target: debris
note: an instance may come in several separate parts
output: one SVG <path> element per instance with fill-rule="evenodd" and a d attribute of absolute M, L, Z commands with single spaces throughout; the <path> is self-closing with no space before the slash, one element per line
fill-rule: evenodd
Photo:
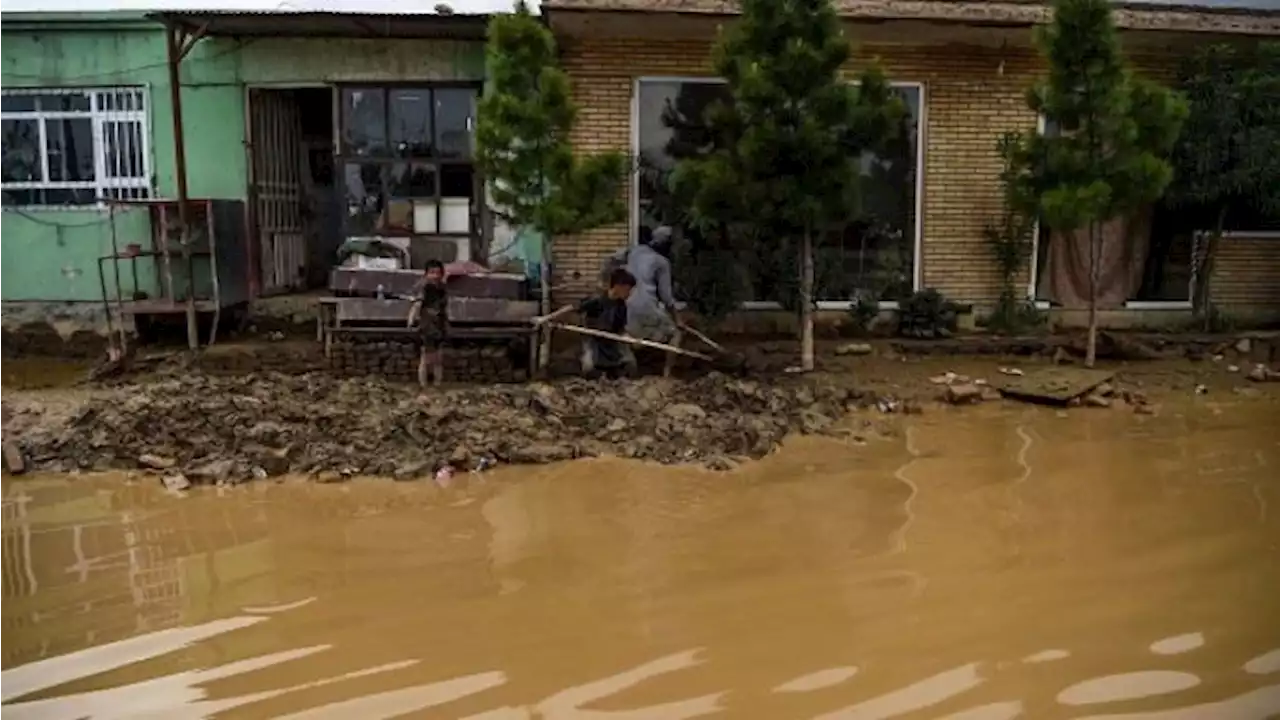
<path fill-rule="evenodd" d="M 861 356 L 870 355 L 873 351 L 873 347 L 867 343 L 846 343 L 838 346 L 835 350 L 836 356 Z"/>
<path fill-rule="evenodd" d="M 946 390 L 943 397 L 946 402 L 957 405 L 977 403 L 982 401 L 983 397 L 982 389 L 974 384 L 968 383 L 961 383 L 949 385 Z"/>
<path fill-rule="evenodd" d="M 326 484 L 342 482 L 346 479 L 344 475 L 338 471 L 328 470 L 319 472 L 315 478 L 316 483 Z"/>
<path fill-rule="evenodd" d="M 179 473 L 162 476 L 162 483 L 167 490 L 174 491 L 183 491 L 189 489 L 192 484 L 184 474 Z"/>
<path fill-rule="evenodd" d="M 1155 408 L 1146 404 L 1134 405 L 1134 411 L 1136 414 L 1147 415 L 1155 415 Z"/>
<path fill-rule="evenodd" d="M 985 385 L 981 387 L 981 399 L 984 401 L 992 401 L 999 400 L 1003 397 L 999 391 L 992 387 Z"/>
<path fill-rule="evenodd" d="M 1084 404 L 1091 407 L 1102 408 L 1110 408 L 1112 405 L 1112 400 L 1097 393 L 1092 393 L 1084 397 Z"/>
<path fill-rule="evenodd" d="M 1002 374 L 1009 376 L 1015 376 L 1020 377 L 1025 375 L 1024 371 L 1018 368 L 1006 367 L 1001 367 L 998 371 Z"/>
<path fill-rule="evenodd" d="M 1206 385 L 1199 384 L 1194 387 L 1194 393 L 1197 395 L 1203 395 L 1208 393 L 1208 389 Z"/>
<path fill-rule="evenodd" d="M 427 473 L 426 472 L 429 463 L 425 461 L 415 461 L 413 462 L 408 462 L 397 465 L 392 474 L 393 479 L 400 481 L 415 480 Z"/>
<path fill-rule="evenodd" d="M 1239 338 L 1234 347 L 1236 352 L 1242 355 L 1249 355 L 1252 351 L 1252 342 L 1249 337 Z"/>
<path fill-rule="evenodd" d="M 452 479 L 454 474 L 454 470 L 452 466 L 448 465 L 444 465 L 437 470 L 434 475 L 434 480 L 439 484 L 447 487 Z"/>
<path fill-rule="evenodd" d="M 166 470 L 174 467 L 178 462 L 174 459 L 169 457 L 147 453 L 138 456 L 138 465 L 145 468 L 156 470 Z"/>
<path fill-rule="evenodd" d="M 4 468 L 10 473 L 16 475 L 25 473 L 27 469 L 26 460 L 21 448 L 15 443 L 11 441 L 5 441 L 3 444 L 3 454 Z"/>
<path fill-rule="evenodd" d="M 1258 364 L 1247 374 L 1247 379 L 1257 382 L 1275 382 L 1280 381 L 1280 371 L 1272 371 L 1266 365 Z"/>
<path fill-rule="evenodd" d="M 1036 370 L 1023 377 L 1007 381 L 998 388 L 1004 396 L 1024 401 L 1060 405 L 1066 405 L 1112 380 L 1114 373 L 1109 371 L 1083 368 L 1069 368 L 1056 367 Z"/>
<path fill-rule="evenodd" d="M 1236 373 L 1240 370 L 1239 366 L 1235 365 L 1230 365 L 1226 368 L 1229 373 Z"/>

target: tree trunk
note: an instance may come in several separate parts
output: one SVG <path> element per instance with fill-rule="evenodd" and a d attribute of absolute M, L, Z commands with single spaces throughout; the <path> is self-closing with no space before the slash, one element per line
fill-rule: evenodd
<path fill-rule="evenodd" d="M 1089 315 L 1085 365 L 1090 368 L 1094 367 L 1096 359 L 1098 324 L 1097 312 L 1098 292 L 1098 287 L 1100 279 L 1100 227 L 1098 222 L 1094 221 L 1089 224 L 1088 236 L 1090 245 L 1089 252 Z"/>
<path fill-rule="evenodd" d="M 540 310 L 540 315 L 546 316 L 552 312 L 550 275 L 552 240 L 549 234 L 543 232 L 541 243 L 541 257 L 539 266 L 540 292 L 539 304 Z M 539 330 L 540 336 L 539 349 L 537 361 L 537 370 L 538 376 L 543 378 L 547 376 L 551 351 L 551 327 L 545 323 Z"/>
<path fill-rule="evenodd" d="M 814 284 L 814 270 L 811 232 L 806 228 L 802 242 L 801 255 L 800 299 L 801 325 L 801 367 L 804 372 L 812 372 L 815 367 L 814 334 L 814 304 L 813 300 Z"/>
<path fill-rule="evenodd" d="M 1211 277 L 1215 258 L 1224 231 L 1226 215 L 1226 207 L 1219 211 L 1214 229 L 1208 237 L 1204 248 L 1193 261 L 1196 265 L 1195 283 L 1192 289 L 1192 304 L 1194 317 L 1201 321 L 1204 332 L 1210 332 L 1213 328 L 1213 315 L 1211 305 Z"/>

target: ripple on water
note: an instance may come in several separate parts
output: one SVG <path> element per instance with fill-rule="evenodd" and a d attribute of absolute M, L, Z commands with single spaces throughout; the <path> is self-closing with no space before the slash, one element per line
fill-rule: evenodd
<path fill-rule="evenodd" d="M 772 690 L 776 693 L 809 692 L 834 686 L 849 680 L 858 672 L 858 667 L 847 666 L 826 669 L 798 677 L 779 685 Z"/>
<path fill-rule="evenodd" d="M 1280 671 L 1280 648 L 1276 649 L 1254 658 L 1244 664 L 1243 669 L 1248 673 L 1256 675 L 1262 675 L 1274 673 Z"/>
<path fill-rule="evenodd" d="M 1172 655 L 1184 653 L 1199 648 L 1206 642 L 1202 633 L 1196 632 L 1174 636 L 1156 641 L 1150 645 L 1150 651 L 1155 654 L 1166 655 Z"/>
<path fill-rule="evenodd" d="M 1142 698 L 1173 693 L 1196 686 L 1201 682 L 1199 677 L 1190 673 L 1171 671 L 1141 671 L 1113 675 L 1087 680 L 1068 687 L 1057 696 L 1058 702 L 1068 705 L 1086 705 Z"/>

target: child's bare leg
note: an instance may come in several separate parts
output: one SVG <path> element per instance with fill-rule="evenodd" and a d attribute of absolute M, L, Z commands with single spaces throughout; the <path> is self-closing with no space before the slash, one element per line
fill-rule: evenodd
<path fill-rule="evenodd" d="M 420 352 L 420 356 L 417 371 L 417 377 L 420 387 L 426 389 L 428 382 L 428 366 L 430 351 L 424 346 Z"/>
<path fill-rule="evenodd" d="M 432 381 L 434 386 L 438 386 L 442 385 L 444 376 L 443 359 L 443 349 L 436 349 L 431 355 L 430 363 L 432 374 Z"/>

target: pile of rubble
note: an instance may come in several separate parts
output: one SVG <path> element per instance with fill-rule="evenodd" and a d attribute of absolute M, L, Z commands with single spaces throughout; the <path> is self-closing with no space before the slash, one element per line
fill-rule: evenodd
<path fill-rule="evenodd" d="M 686 383 L 653 379 L 600 383 L 574 379 L 552 384 L 475 387 L 427 393 L 375 379 L 338 379 L 319 373 L 291 376 L 274 373 L 252 373 L 234 378 L 192 374 L 106 389 L 72 412 L 40 417 L 33 409 L 9 427 L 33 468 L 54 471 L 146 468 L 198 482 L 230 482 L 289 473 L 333 479 L 362 473 L 407 479 L 427 475 L 446 465 L 459 470 L 487 467 L 495 463 L 544 463 L 586 456 L 611 455 L 668 463 L 698 463 L 726 470 L 742 459 L 760 457 L 774 449 L 789 432 L 827 433 L 850 406 L 875 402 L 847 389 L 809 379 L 765 383 L 712 373 Z"/>

